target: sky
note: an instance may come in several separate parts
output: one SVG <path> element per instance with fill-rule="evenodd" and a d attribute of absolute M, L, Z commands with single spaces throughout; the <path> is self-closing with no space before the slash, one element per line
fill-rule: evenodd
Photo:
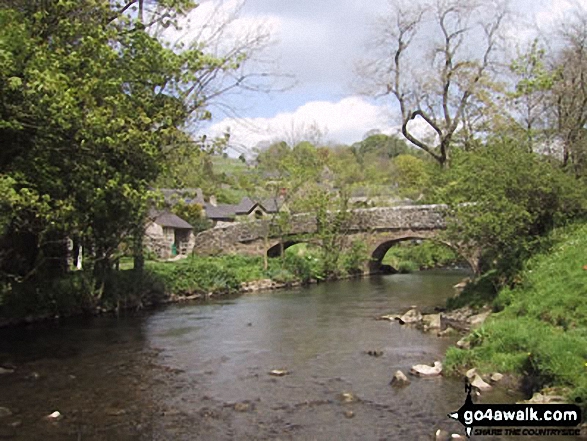
<path fill-rule="evenodd" d="M 237 36 L 248 29 L 261 28 L 271 32 L 273 42 L 263 54 L 264 58 L 278 61 L 278 71 L 295 75 L 295 86 L 283 92 L 230 94 L 222 98 L 222 106 L 212 107 L 213 120 L 200 129 L 210 135 L 220 135 L 228 129 L 231 133 L 230 144 L 233 148 L 228 152 L 233 155 L 279 139 L 287 139 L 316 126 L 323 135 L 323 141 L 333 144 L 350 144 L 360 141 L 371 129 L 390 134 L 397 131 L 399 120 L 398 110 L 391 96 L 376 100 L 359 94 L 356 87 L 355 63 L 365 55 L 366 46 L 373 36 L 373 24 L 378 16 L 384 15 L 388 9 L 388 0 L 294 0 L 246 0 L 227 35 Z M 508 32 L 508 43 L 513 47 L 533 38 L 537 29 L 548 31 L 554 22 L 577 4 L 587 7 L 587 0 L 520 0 L 511 2 L 512 11 L 517 14 L 516 27 Z M 205 34 L 203 24 L 220 15 L 217 8 L 227 13 L 235 8 L 240 0 L 204 0 L 192 13 L 181 34 L 173 37 L 188 39 Z"/>

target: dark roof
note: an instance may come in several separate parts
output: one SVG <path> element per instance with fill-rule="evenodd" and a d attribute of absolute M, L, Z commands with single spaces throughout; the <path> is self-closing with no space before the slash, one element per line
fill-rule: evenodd
<path fill-rule="evenodd" d="M 205 212 L 208 219 L 220 220 L 225 219 L 232 219 L 236 216 L 235 205 L 222 204 L 215 206 L 211 204 L 207 203 L 205 206 Z"/>
<path fill-rule="evenodd" d="M 246 196 L 241 199 L 241 200 L 238 205 L 235 206 L 235 213 L 238 214 L 247 214 L 251 212 L 257 204 L 258 203 L 254 201 L 250 198 Z"/>
<path fill-rule="evenodd" d="M 268 213 L 277 213 L 283 203 L 281 199 L 275 198 L 270 198 L 260 202 L 256 202 L 252 199 L 248 197 L 243 197 L 239 203 L 235 205 L 231 204 L 225 204 L 213 205 L 209 203 L 204 204 L 205 211 L 207 219 L 218 220 L 233 220 L 238 215 L 244 215 L 250 213 L 258 206 Z"/>
<path fill-rule="evenodd" d="M 168 212 L 161 212 L 154 217 L 153 222 L 154 222 L 164 227 L 169 227 L 179 229 L 193 229 L 193 227 L 187 222 L 178 216 L 172 213 Z"/>
<path fill-rule="evenodd" d="M 274 198 L 269 198 L 262 201 L 260 204 L 265 210 L 268 213 L 274 213 L 278 212 L 280 208 L 283 203 L 283 200 L 276 198 L 272 197 Z"/>

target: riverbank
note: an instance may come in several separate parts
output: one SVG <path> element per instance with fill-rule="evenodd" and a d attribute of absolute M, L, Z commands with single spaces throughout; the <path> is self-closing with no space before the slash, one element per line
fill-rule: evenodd
<path fill-rule="evenodd" d="M 320 260 L 311 255 L 302 256 L 288 255 L 283 259 L 269 259 L 265 268 L 264 258 L 235 255 L 211 257 L 192 256 L 178 261 L 147 261 L 142 273 L 131 269 L 112 271 L 99 286 L 91 273 L 82 271 L 72 272 L 65 277 L 42 285 L 32 281 L 18 285 L 11 291 L 0 296 L 0 328 L 81 315 L 97 315 L 144 309 L 166 304 L 202 300 L 265 290 L 273 290 L 312 284 L 320 281 L 362 277 L 363 273 L 355 268 L 342 268 L 335 274 L 325 277 Z"/>
<path fill-rule="evenodd" d="M 494 312 L 481 327 L 468 334 L 460 348 L 454 347 L 447 350 L 445 366 L 447 370 L 461 373 L 473 367 L 482 373 L 499 372 L 517 376 L 525 392 L 529 394 L 549 388 L 564 394 L 567 400 L 579 404 L 585 410 L 587 406 L 587 304 L 584 297 L 587 292 L 587 258 L 584 252 L 587 247 L 587 224 L 556 231 L 551 238 L 555 244 L 549 252 L 538 255 L 529 260 L 515 287 L 500 290 L 491 305 Z"/>

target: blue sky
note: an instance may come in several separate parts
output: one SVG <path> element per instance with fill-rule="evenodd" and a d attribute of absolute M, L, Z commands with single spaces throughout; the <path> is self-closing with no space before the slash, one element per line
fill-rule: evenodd
<path fill-rule="evenodd" d="M 289 136 L 312 125 L 319 127 L 325 134 L 325 141 L 350 144 L 360 140 L 367 131 L 375 129 L 390 133 L 398 125 L 398 113 L 391 98 L 375 101 L 359 95 L 351 84 L 356 79 L 353 66 L 365 53 L 365 47 L 373 33 L 372 26 L 377 16 L 384 15 L 388 7 L 388 0 L 373 0 L 366 2 L 359 0 L 247 0 L 240 9 L 239 18 L 235 20 L 234 33 L 260 26 L 271 31 L 274 42 L 262 55 L 279 62 L 279 71 L 296 75 L 296 86 L 285 92 L 268 94 L 250 93 L 224 97 L 223 103 L 236 111 L 236 115 L 223 113 L 220 108 L 213 109 L 214 120 L 204 129 L 211 134 L 219 134 L 230 127 L 231 142 L 240 149 L 250 149 L 258 144 Z M 554 22 L 575 5 L 587 6 L 587 0 L 571 2 L 566 0 L 523 0 L 510 3 L 511 8 L 517 15 L 516 26 L 508 32 L 508 43 L 512 48 L 534 37 L 537 28 L 548 32 Z M 215 6 L 221 5 L 224 11 L 238 6 L 239 0 L 204 0 L 192 14 L 192 30 L 187 29 L 186 34 L 197 31 L 198 23 Z"/>

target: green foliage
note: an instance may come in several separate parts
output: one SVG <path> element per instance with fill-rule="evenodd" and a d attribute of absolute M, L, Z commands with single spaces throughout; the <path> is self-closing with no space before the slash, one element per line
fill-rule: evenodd
<path fill-rule="evenodd" d="M 569 220 L 585 214 L 586 202 L 586 188 L 547 159 L 521 149 L 513 142 L 491 142 L 484 148 L 474 152 L 455 152 L 451 169 L 438 176 L 441 182 L 436 192 L 436 201 L 449 203 L 451 210 L 447 234 L 450 241 L 466 246 L 478 246 L 482 248 L 485 270 L 496 268 L 505 280 L 511 280 L 524 261 L 539 248 L 543 237 L 556 226 L 564 225 Z"/>
<path fill-rule="evenodd" d="M 587 308 L 583 298 L 587 288 L 587 281 L 583 267 L 587 262 L 584 252 L 587 247 L 587 224 L 554 232 L 552 236 L 555 246 L 549 251 L 532 258 L 528 263 L 517 286 L 513 289 L 502 289 L 495 302 L 496 308 L 501 310 L 477 332 L 469 337 L 473 348 L 469 351 L 450 350 L 447 354 L 447 363 L 455 368 L 475 365 L 486 371 L 496 370 L 531 375 L 536 382 L 536 388 L 547 386 L 565 386 L 571 388 L 570 397 L 580 399 L 584 406 L 587 401 Z"/>
<path fill-rule="evenodd" d="M 415 267 L 415 270 L 428 269 L 438 267 L 443 267 L 456 264 L 461 262 L 461 258 L 450 248 L 445 245 L 431 241 L 427 240 L 418 243 L 413 243 L 409 241 L 400 242 L 389 249 L 381 263 L 389 265 L 396 269 L 400 266 L 407 264 L 406 268 L 410 268 Z"/>
<path fill-rule="evenodd" d="M 495 269 L 486 273 L 468 283 L 458 296 L 447 299 L 446 305 L 449 310 L 456 309 L 466 306 L 479 307 L 490 304 L 495 300 L 500 282 L 498 273 Z"/>
<path fill-rule="evenodd" d="M 342 259 L 342 264 L 345 272 L 349 274 L 363 273 L 363 268 L 365 264 L 369 260 L 370 256 L 368 252 L 367 244 L 364 241 L 356 240 L 351 243 L 350 249 L 343 254 Z"/>
<path fill-rule="evenodd" d="M 423 192 L 429 188 L 431 180 L 431 172 L 432 164 L 424 160 L 414 156 L 406 154 L 402 154 L 393 159 L 393 168 L 396 181 L 400 191 L 400 195 L 415 199 L 419 197 Z"/>
<path fill-rule="evenodd" d="M 401 261 L 397 266 L 397 268 L 396 268 L 398 272 L 403 274 L 410 273 L 417 271 L 419 269 L 416 263 L 411 261 Z"/>
<path fill-rule="evenodd" d="M 0 229 L 3 253 L 0 262 L 0 277 L 5 280 L 23 280 L 44 269 L 46 276 L 59 276 L 63 272 L 65 256 L 64 247 L 57 245 L 67 236 L 76 236 L 93 254 L 85 257 L 86 266 L 95 263 L 97 272 L 105 273 L 122 238 L 133 236 L 139 237 L 145 213 L 152 197 L 149 188 L 169 159 L 181 156 L 183 146 L 199 147 L 183 130 L 186 124 L 210 117 L 204 106 L 208 103 L 199 85 L 203 76 L 234 70 L 236 55 L 221 59 L 210 55 L 202 46 L 176 47 L 164 44 L 152 29 L 120 11 L 120 5 L 106 0 L 43 2 L 17 0 L 0 6 L 0 173 Z M 196 5 L 190 0 L 154 3 L 161 25 L 172 25 Z"/>
<path fill-rule="evenodd" d="M 183 295 L 197 293 L 222 292 L 235 292 L 241 286 L 236 272 L 233 266 L 229 265 L 229 259 L 203 258 L 199 258 L 194 256 L 178 262 L 168 262 L 148 263 L 146 267 L 161 279 L 165 287 L 166 292 L 172 294 Z"/>
<path fill-rule="evenodd" d="M 206 218 L 201 205 L 197 204 L 189 204 L 182 200 L 179 200 L 173 207 L 173 213 L 185 220 L 194 227 L 192 231 L 196 234 L 212 227 L 211 222 Z"/>

